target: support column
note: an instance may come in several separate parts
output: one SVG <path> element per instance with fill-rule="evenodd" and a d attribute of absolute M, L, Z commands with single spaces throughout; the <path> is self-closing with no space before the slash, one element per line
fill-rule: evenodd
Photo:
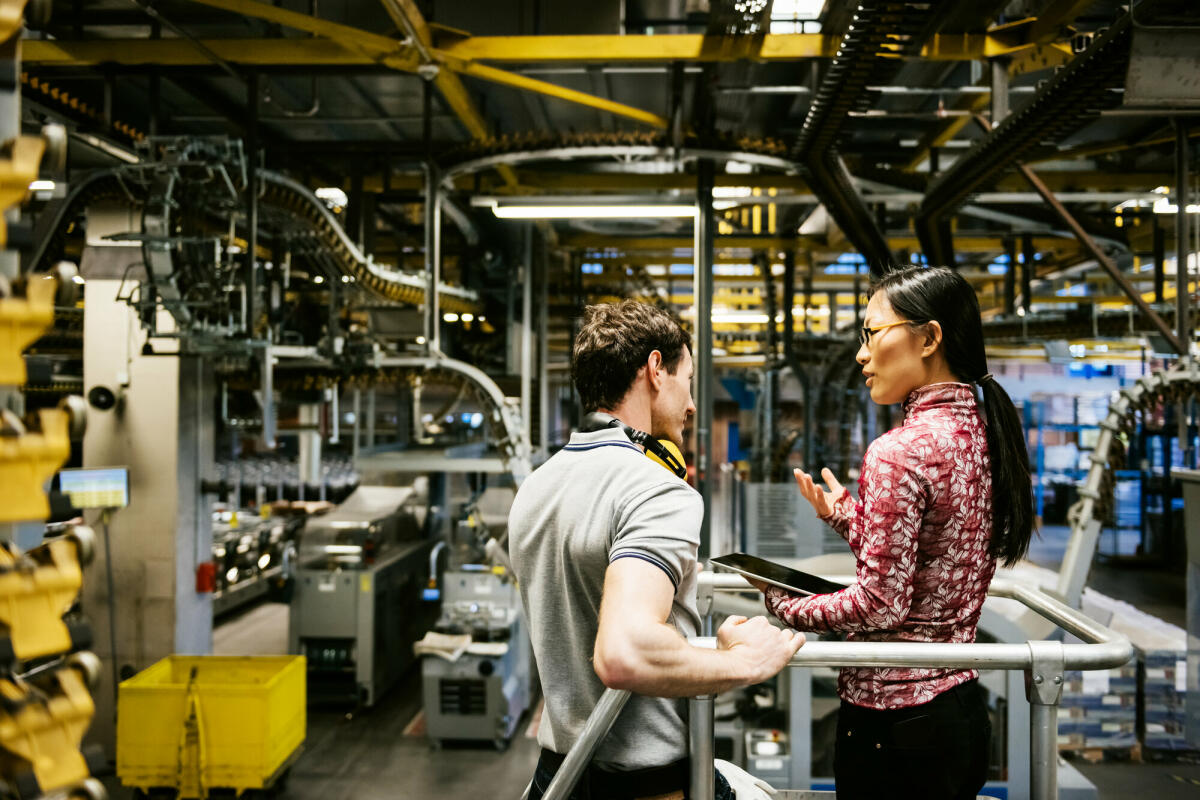
<path fill-rule="evenodd" d="M 248 316 L 244 321 L 245 335 L 250 338 L 254 338 L 254 328 L 258 313 L 258 286 L 257 261 L 259 204 L 258 199 L 258 152 L 259 144 L 258 73 L 250 72 L 246 79 L 248 117 L 247 132 L 247 181 L 248 226 L 245 281 L 247 296 L 246 307 Z"/>
<path fill-rule="evenodd" d="M 1030 800 L 1052 800 L 1057 797 L 1057 714 L 1062 695 L 1064 676 L 1064 658 L 1062 642 L 1054 641 L 1029 641 L 1033 663 L 1028 674 L 1027 694 L 1030 705 Z"/>
<path fill-rule="evenodd" d="M 130 505 L 113 513 L 106 524 L 90 511 L 88 522 L 109 539 L 108 553 L 99 547 L 96 560 L 87 568 L 81 604 L 93 627 L 95 650 L 105 669 L 95 693 L 97 712 L 86 741 L 102 745 L 111 757 L 115 740 L 113 678 L 124 670 L 141 671 L 170 653 L 205 654 L 211 651 L 212 617 L 211 594 L 196 592 L 196 567 L 212 558 L 210 498 L 200 493 L 200 480 L 213 477 L 215 385 L 210 368 L 200 356 L 142 355 L 145 336 L 132 308 L 116 299 L 123 281 L 90 276 L 90 248 L 84 250 L 85 300 L 89 309 L 84 321 L 84 392 L 101 385 L 121 395 L 123 412 L 90 410 L 82 451 L 82 467 L 125 466 L 130 470 Z M 111 590 L 105 574 L 112 568 Z M 127 257 L 140 258 L 136 248 Z"/>
<path fill-rule="evenodd" d="M 19 44 L 21 33 L 19 29 L 7 42 L 0 42 L 0 142 L 19 136 L 21 132 L 21 120 L 20 103 L 21 97 L 19 51 Z M 17 251 L 0 248 L 0 277 L 13 279 L 20 273 L 19 256 Z M 16 222 L 20 219 L 19 209 L 15 207 L 10 209 L 0 209 L 9 225 Z"/>
<path fill-rule="evenodd" d="M 532 442 L 532 415 L 533 327 L 532 323 L 533 269 L 532 261 L 533 251 L 533 223 L 528 223 L 523 233 L 523 253 L 521 271 L 522 296 L 520 342 L 520 390 L 522 425 L 526 442 Z"/>
<path fill-rule="evenodd" d="M 713 402 L 712 313 L 714 244 L 714 216 L 712 206 L 712 198 L 714 179 L 714 162 L 709 159 L 701 159 L 697 165 L 697 209 L 694 227 L 694 279 L 695 341 L 693 349 L 695 363 L 696 435 L 696 487 L 702 496 L 705 512 L 701 529 L 699 557 L 704 560 L 709 554 L 711 515 L 712 482 L 710 478 L 712 447 Z"/>
<path fill-rule="evenodd" d="M 298 447 L 299 479 L 301 486 L 302 499 L 317 499 L 308 497 L 304 487 L 311 485 L 319 492 L 322 481 L 321 463 L 322 455 L 322 438 L 319 428 L 322 406 L 318 404 L 306 403 L 298 407 L 298 420 L 300 427 Z"/>
<path fill-rule="evenodd" d="M 1165 232 L 1159 220 L 1159 214 L 1151 214 L 1152 219 L 1153 233 L 1154 291 L 1156 305 L 1165 303 L 1165 255 L 1166 251 Z"/>
<path fill-rule="evenodd" d="M 538 400 L 539 406 L 538 446 L 543 460 L 549 456 L 549 446 L 551 423 L 550 394 L 548 375 L 548 324 L 549 320 L 548 291 L 550 264 L 550 255 L 543 241 L 539 272 L 539 298 L 537 318 L 538 322 Z"/>
<path fill-rule="evenodd" d="M 1036 251 L 1031 233 L 1022 235 L 1022 249 L 1023 261 L 1021 273 L 1022 289 L 1022 300 L 1021 307 L 1027 315 L 1030 311 L 1032 299 L 1032 281 L 1036 266 Z"/>
<path fill-rule="evenodd" d="M 1016 286 L 1017 254 L 1015 242 L 1012 238 L 1005 238 L 1004 245 L 1008 261 L 1007 268 L 1004 278 L 1004 313 L 1008 316 L 1014 315 L 1016 311 Z"/>
<path fill-rule="evenodd" d="M 1191 329 L 1189 314 L 1188 264 L 1191 247 L 1189 224 L 1190 220 L 1186 209 L 1190 199 L 1189 187 L 1191 178 L 1190 159 L 1187 122 L 1182 118 L 1177 118 L 1175 122 L 1176 132 L 1176 201 L 1177 205 L 1176 232 L 1176 281 L 1177 293 L 1176 300 L 1177 330 L 1178 340 L 1184 345 L 1183 358 L 1190 356 Z"/>
<path fill-rule="evenodd" d="M 992 58 L 989 63 L 990 67 L 991 91 L 991 122 L 993 126 L 998 125 L 1009 113 L 1009 83 L 1008 58 Z"/>
<path fill-rule="evenodd" d="M 425 256 L 426 292 L 424 306 L 424 332 L 427 352 L 434 353 L 440 352 L 440 314 L 438 294 L 441 264 L 441 211 L 440 194 L 441 190 L 439 169 L 431 162 L 426 162 L 425 169 L 424 240 Z"/>
<path fill-rule="evenodd" d="M 712 765 L 714 757 L 714 715 L 715 695 L 689 698 L 689 709 L 690 795 L 693 800 L 713 800 L 715 793 L 715 778 Z"/>

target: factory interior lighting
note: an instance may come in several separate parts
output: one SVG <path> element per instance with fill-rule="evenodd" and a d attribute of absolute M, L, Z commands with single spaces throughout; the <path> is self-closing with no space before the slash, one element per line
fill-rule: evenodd
<path fill-rule="evenodd" d="M 587 219 L 610 218 L 674 218 L 693 217 L 695 213 L 695 206 L 690 204 L 658 205 L 496 205 L 491 208 L 496 217 L 503 219 Z"/>

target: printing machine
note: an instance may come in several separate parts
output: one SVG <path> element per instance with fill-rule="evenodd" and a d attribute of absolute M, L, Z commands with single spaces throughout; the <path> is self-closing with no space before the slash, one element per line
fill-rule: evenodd
<path fill-rule="evenodd" d="M 503 567 L 468 564 L 443 574 L 443 610 L 435 629 L 442 634 L 470 635 L 471 643 L 454 659 L 426 655 L 422 667 L 423 697 L 428 737 L 435 747 L 445 740 L 491 740 L 499 750 L 506 747 L 530 701 L 531 647 L 520 610 L 520 601 L 515 582 Z"/>
<path fill-rule="evenodd" d="M 285 552 L 292 546 L 297 521 L 278 517 L 264 517 L 246 512 L 221 511 L 214 514 L 213 529 L 213 561 L 216 565 L 215 586 L 213 593 L 213 615 L 219 616 L 259 599 L 279 586 L 285 577 L 284 566 L 287 556 Z"/>
<path fill-rule="evenodd" d="M 361 486 L 339 506 L 324 515 L 310 519 L 302 533 L 289 621 L 290 651 L 307 657 L 309 697 L 313 701 L 352 701 L 363 706 L 372 706 L 413 661 L 413 643 L 422 637 L 432 620 L 431 606 L 422 601 L 432 541 L 424 536 L 425 498 L 415 487 Z"/>

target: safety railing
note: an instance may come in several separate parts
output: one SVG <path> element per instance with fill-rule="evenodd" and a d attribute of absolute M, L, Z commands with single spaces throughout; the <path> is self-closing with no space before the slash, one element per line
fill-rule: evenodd
<path fill-rule="evenodd" d="M 994 579 L 988 596 L 1013 599 L 1082 641 L 1077 645 L 1056 641 L 956 644 L 945 643 L 808 641 L 791 660 L 789 667 L 889 667 L 1018 670 L 1026 672 L 1027 698 L 1030 703 L 1030 799 L 1051 800 L 1057 795 L 1057 714 L 1066 670 L 1105 670 L 1128 662 L 1134 652 L 1130 641 L 1042 591 L 1003 579 Z M 628 691 L 607 689 L 543 796 L 544 800 L 566 800 L 601 742 L 630 696 Z M 713 800 L 714 696 L 703 696 L 689 700 L 689 744 L 691 757 L 690 800 Z M 702 616 L 711 615 L 714 592 L 745 592 L 751 589 L 742 576 L 702 572 L 698 584 L 698 605 Z M 715 637 L 695 637 L 690 642 L 697 647 L 716 648 Z"/>

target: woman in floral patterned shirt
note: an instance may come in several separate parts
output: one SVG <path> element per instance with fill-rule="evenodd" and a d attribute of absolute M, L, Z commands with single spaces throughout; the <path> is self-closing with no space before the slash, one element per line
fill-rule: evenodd
<path fill-rule="evenodd" d="M 946 268 L 907 267 L 884 276 L 868 304 L 858 357 L 873 401 L 882 404 L 904 403 L 905 424 L 879 437 L 866 452 L 856 501 L 826 468 L 822 475 L 830 491 L 818 487 L 807 473 L 796 469 L 797 484 L 816 510 L 847 542 L 857 559 L 857 583 L 837 593 L 807 597 L 763 585 L 768 611 L 798 630 L 842 632 L 859 641 L 973 642 L 982 606 L 997 563 L 1014 564 L 1027 550 L 1033 523 L 1028 456 L 1018 414 L 1005 390 L 988 374 L 978 302 L 973 289 L 959 274 Z M 974 798 L 987 777 L 990 723 L 975 670 L 844 668 L 837 687 L 842 700 L 835 753 L 835 773 L 838 798 L 914 797 L 924 800 Z"/>

